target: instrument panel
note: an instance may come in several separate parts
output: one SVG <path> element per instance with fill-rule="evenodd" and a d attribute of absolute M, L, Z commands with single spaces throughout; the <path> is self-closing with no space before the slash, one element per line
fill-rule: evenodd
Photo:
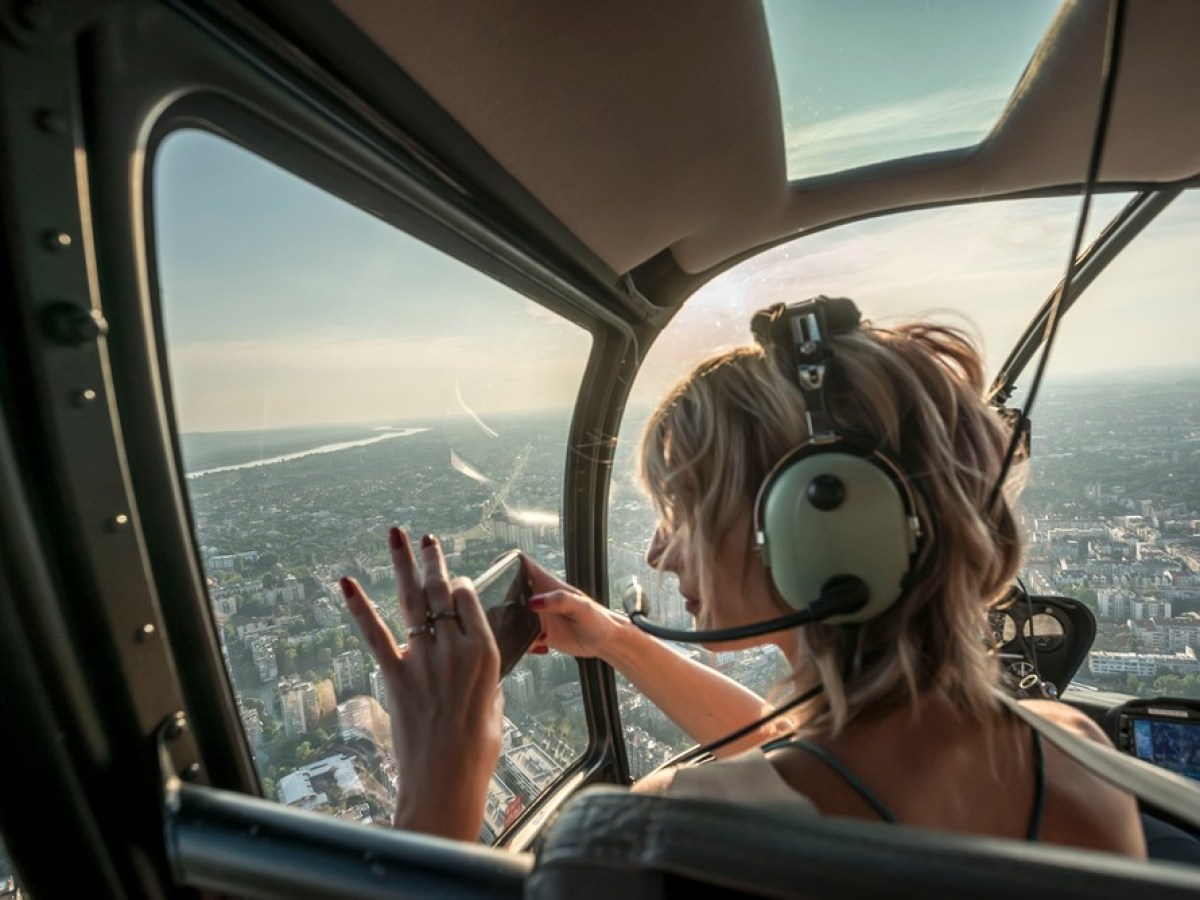
<path fill-rule="evenodd" d="M 988 613 L 989 638 L 992 648 L 1000 658 L 1008 687 L 1018 697 L 1057 696 L 1070 682 L 1084 661 L 1095 637 L 1096 625 L 1092 611 L 1079 601 L 1067 597 L 1030 595 L 1018 589 L 1003 603 Z"/>
<path fill-rule="evenodd" d="M 1200 700 L 1177 698 L 1133 699 L 1109 713 L 1110 726 L 1118 749 L 1140 759 L 1189 778 L 1200 780 Z"/>

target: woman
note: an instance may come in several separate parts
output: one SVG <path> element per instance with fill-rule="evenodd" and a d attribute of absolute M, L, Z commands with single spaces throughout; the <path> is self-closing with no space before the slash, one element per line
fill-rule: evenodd
<path fill-rule="evenodd" d="M 1134 799 L 1090 775 L 1019 722 L 995 696 L 999 665 L 983 642 L 987 609 L 1007 595 L 1019 565 L 1019 539 L 1008 497 L 991 497 L 1010 436 L 1002 420 L 983 400 L 984 372 L 978 351 L 955 330 L 920 323 L 888 329 L 859 325 L 856 309 L 850 322 L 823 340 L 821 391 L 802 390 L 792 356 L 770 341 L 718 354 L 703 362 L 670 393 L 646 425 L 641 457 L 643 480 L 661 518 L 647 556 L 654 567 L 674 574 L 699 631 L 773 620 L 792 611 L 756 550 L 754 520 L 758 492 L 778 461 L 813 437 L 815 416 L 827 417 L 838 433 L 873 443 L 907 474 L 923 534 L 905 588 L 887 611 L 854 625 L 816 622 L 740 643 L 774 642 L 789 661 L 795 694 L 819 682 L 824 692 L 791 714 L 785 741 L 767 727 L 723 749 L 730 759 L 694 769 L 656 773 L 635 788 L 684 795 L 814 806 L 822 813 L 986 835 L 1033 839 L 1143 856 L 1144 842 Z M 473 840 L 478 833 L 486 784 L 500 751 L 495 652 L 469 581 L 448 581 L 436 539 L 422 539 L 423 586 L 406 535 L 393 530 L 392 545 L 406 621 L 417 624 L 402 655 L 354 582 L 345 584 L 349 605 L 387 675 L 393 703 L 397 758 L 404 787 L 394 824 Z M 535 648 L 603 659 L 630 680 L 697 742 L 709 743 L 759 718 L 770 706 L 754 693 L 638 631 L 630 621 L 527 562 L 544 634 Z M 1068 706 L 1040 700 L 1031 708 L 1083 736 L 1105 742 L 1101 729 Z M 435 626 L 457 615 L 462 628 Z"/>

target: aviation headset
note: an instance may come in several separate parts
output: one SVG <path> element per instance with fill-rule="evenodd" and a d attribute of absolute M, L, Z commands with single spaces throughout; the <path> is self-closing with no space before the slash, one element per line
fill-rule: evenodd
<path fill-rule="evenodd" d="M 808 440 L 781 459 L 767 476 L 758 493 L 754 514 L 754 533 L 760 556 L 782 598 L 796 610 L 810 609 L 816 618 L 834 624 L 860 623 L 885 612 L 901 596 L 917 550 L 920 528 L 913 490 L 901 467 L 878 449 L 839 433 L 826 405 L 825 383 L 833 358 L 829 338 L 856 330 L 862 317 L 851 299 L 819 297 L 791 305 L 779 304 L 756 314 L 750 328 L 768 355 L 789 374 L 804 393 Z"/>
<path fill-rule="evenodd" d="M 644 595 L 635 581 L 625 597 L 631 621 L 643 630 L 665 639 L 698 642 L 738 640 L 817 621 L 848 625 L 863 622 L 882 614 L 896 602 L 909 584 L 921 534 L 913 487 L 900 465 L 871 444 L 840 433 L 827 409 L 825 391 L 828 372 L 835 361 L 829 339 L 856 330 L 862 317 L 851 299 L 819 297 L 793 304 L 778 304 L 755 314 L 750 328 L 770 360 L 781 367 L 804 393 L 808 439 L 781 459 L 768 474 L 758 492 L 754 508 L 754 534 L 758 552 L 778 592 L 794 612 L 769 621 L 727 629 L 688 631 L 663 628 L 648 622 Z"/>

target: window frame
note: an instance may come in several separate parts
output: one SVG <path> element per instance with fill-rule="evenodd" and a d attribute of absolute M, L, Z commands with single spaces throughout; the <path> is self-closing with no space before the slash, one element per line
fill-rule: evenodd
<path fill-rule="evenodd" d="M 153 180 L 159 149 L 170 136 L 185 131 L 198 131 L 223 139 L 315 187 L 372 215 L 439 252 L 446 254 L 583 328 L 592 337 L 592 349 L 580 390 L 594 383 L 607 355 L 604 338 L 612 342 L 611 328 L 582 303 L 578 294 L 529 266 L 530 261 L 507 255 L 475 222 L 444 206 L 419 185 L 402 183 L 375 160 L 375 170 L 354 171 L 323 147 L 260 117 L 230 99 L 209 93 L 196 93 L 177 101 L 156 120 L 148 141 L 143 179 L 146 262 L 150 298 L 147 331 L 152 331 L 173 474 L 158 473 L 175 481 L 174 514 L 169 521 L 155 517 L 156 506 L 138 502 L 160 590 L 181 599 L 163 608 L 176 649 L 192 666 L 179 666 L 186 693 L 218 699 L 219 713 L 235 726 L 239 764 L 250 766 L 255 792 L 261 796 L 261 788 L 237 714 L 233 691 L 223 664 L 204 581 L 191 511 L 184 486 L 182 460 L 173 408 L 169 359 L 158 289 Z M 569 793 L 582 783 L 577 770 L 584 770 L 584 781 L 598 775 L 606 760 L 611 720 L 604 713 L 602 676 L 595 666 L 579 666 L 590 739 L 584 754 L 532 803 L 522 818 L 499 837 L 499 843 L 507 843 L 527 819 L 540 821 L 548 800 Z M 564 534 L 574 527 L 583 509 L 569 509 L 564 493 Z M 577 411 L 572 418 L 570 446 L 576 446 L 581 418 Z M 186 535 L 177 531 L 181 516 L 186 523 Z M 565 471 L 566 485 L 574 481 L 572 471 Z M 186 608 L 199 603 L 202 615 Z M 572 552 L 565 546 L 570 573 Z M 147 475 L 139 466 L 139 480 Z"/>
<path fill-rule="evenodd" d="M 572 446 L 593 445 L 595 422 L 610 418 L 620 383 L 637 361 L 633 309 L 642 307 L 615 275 L 599 280 L 593 259 L 574 259 L 535 225 L 498 206 L 485 191 L 461 179 L 392 126 L 385 132 L 287 68 L 287 45 L 264 48 L 187 7 L 141 2 L 67 24 L 67 31 L 89 28 L 88 52 L 76 58 L 77 43 L 58 44 L 29 86 L 37 109 L 66 97 L 69 110 L 67 154 L 48 154 L 20 202 L 42 215 L 34 188 L 54 184 L 81 253 L 71 259 L 76 289 L 106 321 L 109 333 L 84 353 L 39 348 L 32 302 L 22 325 L 41 406 L 34 444 L 45 443 L 44 467 L 61 466 L 67 483 L 45 479 L 81 579 L 75 588 L 90 600 L 76 612 L 97 616 L 104 629 L 91 670 L 118 691 L 103 704 L 80 697 L 63 713 L 99 752 L 106 748 L 96 721 L 127 715 L 113 741 L 128 759 L 142 759 L 148 744 L 167 745 L 177 775 L 254 796 L 261 791 L 220 653 L 203 580 L 181 468 L 157 296 L 152 180 L 156 150 L 178 127 L 205 127 L 338 197 L 377 214 L 413 235 L 587 329 L 593 340 L 569 437 Z M 587 753 L 518 822 L 508 843 L 521 846 L 565 795 L 589 780 L 621 781 L 623 758 L 611 673 L 594 660 L 580 665 L 590 739 Z M 587 574 L 599 568 L 587 557 L 603 551 L 603 535 L 588 518 L 604 507 L 605 471 L 598 454 L 573 452 L 565 462 L 564 505 L 568 575 L 583 588 L 599 593 Z M 158 820 L 162 801 L 157 767 L 142 767 L 137 805 L 147 823 Z M 60 599 L 41 606 L 69 623 L 65 589 L 47 584 L 44 592 Z M 62 552 L 47 535 L 39 539 L 53 570 L 64 570 Z M 79 384 L 98 386 L 89 416 L 79 414 Z M 161 860 L 156 827 L 148 826 L 146 848 Z M 82 692 L 89 679 L 81 674 L 68 680 Z M 70 367 L 55 363 L 62 352 L 74 353 Z M 185 708 L 190 718 L 182 728 L 174 717 Z M 41 244 L 27 251 L 31 260 L 46 252 Z"/>
<path fill-rule="evenodd" d="M 1153 224 L 1183 195 L 1191 191 L 1200 192 L 1200 175 L 1172 183 L 1127 185 L 1107 184 L 1096 186 L 1094 194 L 1130 193 L 1129 199 L 1107 219 L 1094 222 L 1095 211 L 1089 224 L 1096 230 L 1079 251 L 1069 292 L 1059 309 L 1064 318 L 1077 303 L 1087 304 L 1087 293 L 1095 281 L 1102 279 L 1107 267 L 1137 246 L 1145 233 L 1153 233 Z M 930 209 L 950 209 L 982 203 L 997 203 L 1025 200 L 1033 201 L 1066 196 L 1066 191 L 1049 189 L 967 201 L 902 208 L 836 222 L 750 250 L 704 273 L 692 274 L 686 283 L 659 270 L 669 290 L 682 290 L 684 298 L 691 298 L 716 280 L 764 253 L 783 247 L 802 247 L 804 241 L 818 234 L 832 233 L 864 220 L 884 220 Z M 1046 317 L 1064 283 L 1060 276 L 1045 295 L 1032 294 L 1026 299 L 1032 309 L 1029 323 L 1016 339 L 993 380 L 992 389 L 1006 388 L 995 402 L 1007 400 L 1018 378 L 1031 376 L 1043 347 Z M 1116 702 L 1101 701 L 1071 684 L 1062 698 L 1088 715 L 1104 728 L 1107 714 Z M 666 322 L 654 337 L 666 335 L 674 323 Z M 630 387 L 631 394 L 643 372 L 639 368 Z M 1033 408 L 1033 428 L 1037 430 L 1037 407 Z M 626 424 L 622 419 L 618 427 L 623 430 Z M 680 309 L 689 301 L 682 299 Z M 652 264 L 646 263 L 648 275 Z"/>

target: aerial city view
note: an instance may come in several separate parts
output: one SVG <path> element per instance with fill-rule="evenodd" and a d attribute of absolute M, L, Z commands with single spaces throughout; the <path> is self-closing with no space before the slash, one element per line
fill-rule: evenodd
<path fill-rule="evenodd" d="M 1137 696 L 1200 696 L 1200 468 L 1200 379 L 1191 373 L 1156 377 L 1132 376 L 1103 383 L 1083 382 L 1046 392 L 1034 417 L 1032 474 L 1023 505 L 1028 544 L 1026 578 L 1033 593 L 1057 593 L 1083 600 L 1097 616 L 1097 638 L 1076 683 Z"/>
<path fill-rule="evenodd" d="M 468 418 L 369 426 L 183 435 L 182 444 L 197 535 L 216 626 L 266 797 L 368 824 L 386 824 L 397 787 L 389 749 L 387 699 L 376 668 L 343 608 L 337 578 L 350 574 L 362 580 L 398 636 L 403 634 L 385 535 L 390 524 L 441 535 L 454 574 L 478 576 L 501 551 L 518 547 L 561 575 L 563 566 L 560 514 L 568 412 L 500 416 L 485 429 Z M 1076 683 L 1132 695 L 1200 695 L 1200 466 L 1200 377 L 1176 377 L 1047 387 L 1034 426 L 1034 461 L 1021 511 L 1029 541 L 1026 580 L 1035 593 L 1060 593 L 1083 600 L 1098 617 L 1098 638 Z M 506 715 L 502 760 L 493 776 L 482 840 L 490 841 L 585 750 L 587 734 L 576 662 L 553 652 L 524 658 L 505 681 Z M 631 576 L 648 588 L 655 619 L 680 627 L 688 621 L 672 578 L 651 571 L 643 560 L 654 516 L 634 483 L 631 457 L 637 423 L 626 427 L 616 455 L 609 513 L 609 574 L 613 604 Z M 623 727 L 631 770 L 640 777 L 690 744 L 651 703 L 619 681 Z M 780 680 L 783 662 L 772 649 L 722 653 L 682 645 L 678 648 L 767 695 Z"/>
<path fill-rule="evenodd" d="M 567 416 L 562 412 L 546 416 L 495 417 L 486 432 L 472 421 L 393 427 L 291 429 L 262 434 L 185 435 L 182 440 L 196 529 L 215 620 L 249 742 L 268 798 L 366 823 L 386 824 L 396 792 L 385 692 L 378 671 L 345 612 L 337 582 L 343 574 L 360 578 L 399 637 L 404 634 L 385 534 L 391 524 L 440 535 L 453 573 L 478 576 L 501 551 L 517 547 L 536 556 L 549 570 L 563 570 L 559 513 Z M 526 657 L 507 678 L 504 752 L 489 795 L 484 840 L 490 840 L 582 751 L 587 739 L 575 661 L 554 655 Z"/>

